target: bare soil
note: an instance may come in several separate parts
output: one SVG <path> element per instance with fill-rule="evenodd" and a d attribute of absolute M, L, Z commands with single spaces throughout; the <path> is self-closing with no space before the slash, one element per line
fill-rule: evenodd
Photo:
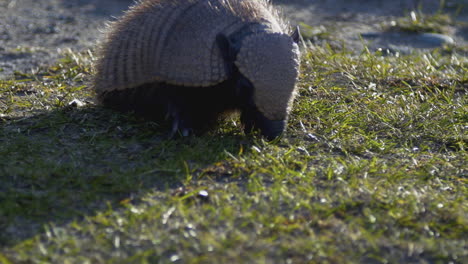
<path fill-rule="evenodd" d="M 15 71 L 26 72 L 36 71 L 39 67 L 52 64 L 60 57 L 64 50 L 69 49 L 80 51 L 93 48 L 100 35 L 100 31 L 104 28 L 107 21 L 121 15 L 133 2 L 132 0 L 5 0 L 0 2 L 0 78 L 10 78 Z M 433 13 L 439 10 L 439 0 L 397 0 L 393 1 L 379 0 L 273 0 L 274 4 L 279 6 L 293 25 L 301 22 L 316 27 L 321 26 L 333 34 L 334 39 L 345 44 L 349 49 L 358 51 L 362 49 L 363 43 L 360 34 L 378 32 L 382 30 L 382 23 L 390 21 L 420 7 L 427 13 Z M 456 41 L 457 45 L 468 45 L 468 26 L 449 28 L 447 34 Z M 446 0 L 447 12 L 456 13 L 458 7 L 463 5 L 468 6 L 468 0 Z M 395 39 L 389 38 L 377 39 L 373 38 L 367 44 L 377 47 Z M 411 39 L 401 44 L 409 50 L 421 48 L 419 44 Z M 456 18 L 468 22 L 468 7 L 463 7 Z M 394 37 L 400 39 L 406 37 L 399 35 Z"/>

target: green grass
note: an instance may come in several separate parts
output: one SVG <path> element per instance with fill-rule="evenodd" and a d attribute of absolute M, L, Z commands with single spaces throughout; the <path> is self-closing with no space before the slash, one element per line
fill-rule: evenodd
<path fill-rule="evenodd" d="M 287 135 L 274 144 L 242 135 L 237 120 L 229 120 L 205 136 L 168 140 L 158 124 L 143 122 L 129 115 L 122 115 L 100 108 L 93 103 L 93 94 L 86 82 L 92 73 L 90 66 L 92 53 L 70 53 L 56 65 L 32 75 L 17 73 L 14 79 L 0 82 L 0 263 L 296 263 L 462 263 L 467 259 L 468 215 L 467 167 L 468 89 L 467 58 L 451 50 L 396 57 L 367 52 L 358 55 L 326 47 L 317 47 L 304 53 L 298 94 Z M 75 107 L 67 104 L 75 99 L 85 102 L 85 106 Z"/>
<path fill-rule="evenodd" d="M 465 12 L 468 5 L 467 1 L 461 1 L 448 2 L 444 0 L 439 0 L 439 9 L 430 14 L 423 12 L 424 2 L 420 2 L 418 7 L 414 10 L 410 11 L 407 15 L 404 16 L 383 24 L 383 28 L 389 31 L 395 31 L 413 33 L 436 33 L 447 34 L 451 32 L 450 27 L 457 26 L 462 27 L 467 25 L 466 21 L 457 19 L 461 12 Z"/>
<path fill-rule="evenodd" d="M 424 14 L 420 12 L 411 11 L 409 15 L 405 17 L 390 22 L 390 24 L 384 27 L 388 30 L 395 31 L 399 31 L 413 33 L 447 33 L 448 29 L 448 26 L 456 24 L 453 15 L 445 13 L 438 13 L 430 15 Z"/>

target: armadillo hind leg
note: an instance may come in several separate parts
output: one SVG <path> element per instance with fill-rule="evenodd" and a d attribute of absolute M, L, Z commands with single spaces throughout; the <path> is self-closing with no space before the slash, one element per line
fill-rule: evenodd
<path fill-rule="evenodd" d="M 219 119 L 220 114 L 228 110 L 236 108 L 235 95 L 234 86 L 230 83 L 225 83 L 210 87 L 188 87 L 158 83 L 148 83 L 135 88 L 116 91 L 105 92 L 99 95 L 100 101 L 106 106 L 124 112 L 132 112 L 139 116 L 152 120 L 169 127 L 168 138 L 173 138 L 179 136 L 187 136 L 195 134 L 202 134 L 215 125 Z"/>
<path fill-rule="evenodd" d="M 197 134 L 202 134 L 214 126 L 217 122 L 221 113 L 228 108 L 233 108 L 229 102 L 232 98 L 231 85 L 220 85 L 209 87 L 187 87 L 174 85 L 162 84 L 159 90 L 159 96 L 165 98 L 166 106 L 165 112 L 166 120 L 170 121 L 172 125 L 169 134 L 171 138 L 177 136 L 187 136 Z"/>
<path fill-rule="evenodd" d="M 137 115 L 151 120 L 158 121 L 158 122 L 164 119 L 164 115 L 166 100 L 159 95 L 159 90 L 157 84 L 146 84 L 135 88 L 122 90 L 109 91 L 99 94 L 99 99 L 104 106 L 123 112 L 133 112 Z"/>

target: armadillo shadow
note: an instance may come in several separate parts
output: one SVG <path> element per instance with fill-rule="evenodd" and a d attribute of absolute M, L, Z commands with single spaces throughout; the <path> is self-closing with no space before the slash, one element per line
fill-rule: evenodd
<path fill-rule="evenodd" d="M 43 232 L 44 226 L 48 224 L 63 225 L 98 213 L 111 207 L 115 210 L 122 209 L 125 203 L 138 203 L 141 197 L 146 194 L 161 190 L 170 192 L 181 186 L 187 175 L 194 175 L 193 179 L 197 178 L 201 172 L 215 163 L 225 160 L 228 155 L 238 155 L 241 145 L 249 144 L 242 141 L 240 136 L 226 133 L 168 140 L 165 136 L 166 131 L 156 124 L 135 119 L 129 115 L 119 115 L 107 110 L 95 107 L 86 107 L 77 109 L 64 109 L 38 114 L 31 117 L 0 121 L 0 219 L 0 248 L 7 248 Z M 226 181 L 228 176 L 210 174 L 210 178 Z"/>

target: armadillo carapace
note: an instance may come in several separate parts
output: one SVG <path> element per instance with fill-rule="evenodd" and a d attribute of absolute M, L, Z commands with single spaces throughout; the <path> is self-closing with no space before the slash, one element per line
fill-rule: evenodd
<path fill-rule="evenodd" d="M 94 86 L 100 102 L 106 106 L 123 111 L 132 111 L 139 115 L 159 120 L 170 120 L 172 124 L 172 134 L 179 132 L 184 135 L 203 130 L 213 124 L 227 113 L 235 111 L 241 113 L 241 121 L 246 132 L 258 131 L 268 139 L 273 139 L 281 135 L 285 128 L 294 97 L 299 68 L 299 49 L 297 43 L 298 31 L 290 34 L 288 26 L 279 16 L 270 3 L 265 0 L 144 0 L 131 7 L 121 18 L 110 24 L 101 45 L 97 62 Z"/>

